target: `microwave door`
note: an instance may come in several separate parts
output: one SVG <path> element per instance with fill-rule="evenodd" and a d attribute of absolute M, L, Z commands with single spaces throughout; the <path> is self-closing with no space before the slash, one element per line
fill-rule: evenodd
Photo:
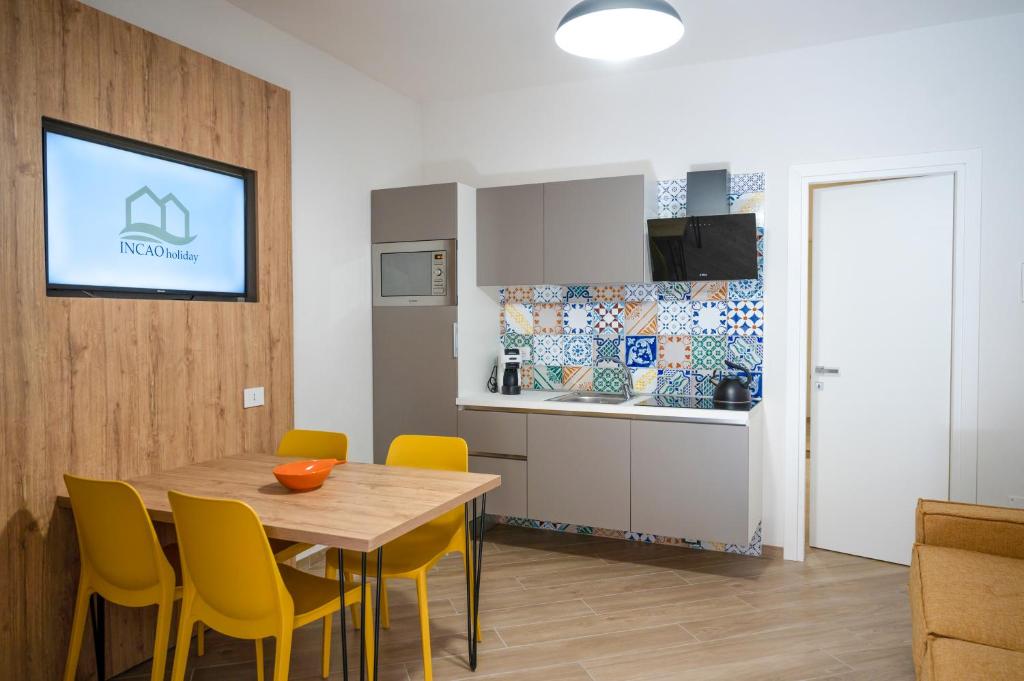
<path fill-rule="evenodd" d="M 392 242 L 371 244 L 371 249 L 373 306 L 443 306 L 456 305 L 455 279 L 456 240 L 427 240 L 412 242 Z"/>
<path fill-rule="evenodd" d="M 405 296 L 430 296 L 432 283 L 431 273 L 432 261 L 432 251 L 420 251 L 418 252 L 388 252 L 380 254 L 380 285 L 381 295 L 386 297 Z"/>

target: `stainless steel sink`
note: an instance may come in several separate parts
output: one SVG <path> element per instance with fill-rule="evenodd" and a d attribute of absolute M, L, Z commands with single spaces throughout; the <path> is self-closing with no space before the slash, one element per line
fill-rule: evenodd
<path fill-rule="evenodd" d="M 547 401 L 592 404 L 605 404 L 610 405 L 621 404 L 630 399 L 621 394 L 592 392 L 575 392 L 568 394 L 552 398 Z"/>

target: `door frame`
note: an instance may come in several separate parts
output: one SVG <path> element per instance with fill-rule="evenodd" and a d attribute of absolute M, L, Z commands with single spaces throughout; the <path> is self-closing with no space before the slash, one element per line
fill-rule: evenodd
<path fill-rule="evenodd" d="M 784 559 L 803 561 L 805 550 L 806 472 L 806 435 L 808 372 L 808 334 L 809 250 L 812 185 L 952 173 L 954 177 L 953 328 L 951 367 L 950 500 L 975 503 L 977 496 L 977 448 L 981 215 L 981 149 L 797 165 L 791 166 L 789 179 L 788 264 L 787 366 L 785 450 L 785 510 Z"/>

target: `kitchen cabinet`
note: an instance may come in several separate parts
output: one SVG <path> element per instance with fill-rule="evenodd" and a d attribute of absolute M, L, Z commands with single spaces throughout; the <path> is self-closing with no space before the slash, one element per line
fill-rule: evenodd
<path fill-rule="evenodd" d="M 651 188 L 642 175 L 627 176 L 548 183 L 544 185 L 543 283 L 569 284 L 614 282 L 641 282 L 647 279 L 645 228 L 648 206 L 652 204 Z"/>
<path fill-rule="evenodd" d="M 630 526 L 630 421 L 625 419 L 538 414 L 530 413 L 527 420 L 528 466 L 527 503 L 530 517 L 543 520 L 627 531 Z"/>
<path fill-rule="evenodd" d="M 500 515 L 521 518 L 528 518 L 528 487 L 527 474 L 528 462 L 523 459 L 471 454 L 469 458 L 469 467 L 471 472 L 501 475 L 501 486 L 488 493 L 486 510 L 488 514 Z"/>
<path fill-rule="evenodd" d="M 449 239 L 457 239 L 458 213 L 456 183 L 439 184 L 375 190 L 371 192 L 371 239 L 372 243 Z"/>
<path fill-rule="evenodd" d="M 654 186 L 641 175 L 626 176 L 477 189 L 477 285 L 565 284 L 644 281 L 648 278 L 646 220 L 655 206 Z"/>
<path fill-rule="evenodd" d="M 528 285 L 544 282 L 544 184 L 531 184 L 477 189 L 477 285 Z"/>
<path fill-rule="evenodd" d="M 416 307 L 378 306 L 372 308 L 374 461 L 383 464 L 392 439 L 404 433 L 457 436 L 457 362 L 453 350 L 457 308 L 453 306 Z"/>
<path fill-rule="evenodd" d="M 747 545 L 761 518 L 761 498 L 760 415 L 751 414 L 751 426 L 745 426 L 653 421 L 633 421 L 631 431 L 631 528 L 634 532 Z"/>

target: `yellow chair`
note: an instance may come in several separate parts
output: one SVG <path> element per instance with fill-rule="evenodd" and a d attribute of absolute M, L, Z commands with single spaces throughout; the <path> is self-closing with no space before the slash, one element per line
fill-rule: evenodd
<path fill-rule="evenodd" d="M 384 628 L 390 628 L 385 580 L 398 578 L 413 579 L 416 583 L 425 681 L 432 681 L 432 670 L 427 589 L 427 572 L 444 556 L 456 552 L 462 554 L 465 569 L 472 576 L 472 557 L 467 557 L 465 552 L 466 540 L 463 508 L 457 508 L 385 545 L 384 549 L 381 585 L 381 623 Z M 468 472 L 468 447 L 463 439 L 455 437 L 412 435 L 402 435 L 392 440 L 385 465 L 436 469 Z M 352 552 L 346 552 L 343 572 L 347 589 L 353 582 L 352 573 L 360 573 L 359 555 Z M 336 580 L 338 571 L 337 551 L 328 551 L 325 576 Z M 478 641 L 483 640 L 478 620 L 475 634 Z M 359 625 L 358 611 L 352 608 L 353 621 Z M 370 563 L 376 561 L 376 551 L 367 555 Z"/>
<path fill-rule="evenodd" d="M 111 602 L 130 607 L 157 605 L 157 623 L 151 679 L 163 681 L 174 601 L 181 597 L 180 579 L 176 578 L 178 552 L 175 546 L 161 547 L 141 497 L 133 487 L 124 482 L 89 479 L 66 474 L 64 478 L 72 506 L 80 550 L 80 576 L 63 681 L 73 681 L 76 673 L 91 597 L 94 593 Z M 190 628 L 185 633 L 191 638 Z M 200 628 L 200 646 L 203 633 Z"/>
<path fill-rule="evenodd" d="M 360 602 L 360 589 L 347 589 L 342 604 L 337 582 L 306 573 L 276 562 L 257 514 L 246 504 L 237 500 L 204 498 L 171 491 L 169 495 L 180 548 L 184 586 L 182 608 L 172 674 L 172 681 L 184 681 L 192 625 L 197 620 L 229 636 L 256 640 L 257 678 L 263 680 L 263 638 L 276 637 L 274 681 L 287 680 L 293 630 L 321 618 L 328 618 L 342 607 Z M 322 645 L 322 676 L 328 678 L 330 658 L 330 632 L 325 627 Z M 372 666 L 372 627 L 364 627 L 368 664 Z"/>
<path fill-rule="evenodd" d="M 284 435 L 278 445 L 277 456 L 313 459 L 323 459 L 332 458 L 342 461 L 346 461 L 348 442 L 346 434 L 337 432 L 312 430 L 294 429 Z M 297 543 L 271 538 L 270 543 L 276 559 L 280 562 L 290 560 L 313 546 L 307 543 Z"/>

